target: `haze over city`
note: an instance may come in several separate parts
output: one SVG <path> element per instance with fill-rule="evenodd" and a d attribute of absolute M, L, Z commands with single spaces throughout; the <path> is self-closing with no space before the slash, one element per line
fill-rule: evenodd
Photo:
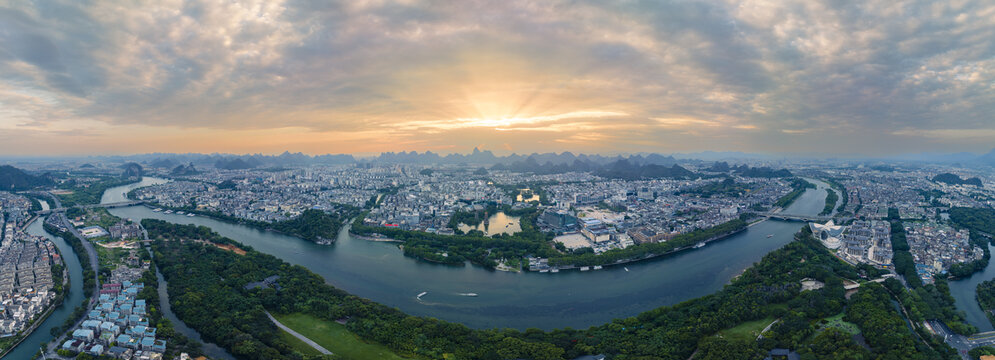
<path fill-rule="evenodd" d="M 362 1 L 333 2 L 277 1 L 29 2 L 11 1 L 0 5 L 0 151 L 10 155 L 124 154 L 154 152 L 302 153 L 372 153 L 407 150 L 466 153 L 478 146 L 499 154 L 562 151 L 602 153 L 733 151 L 854 156 L 927 152 L 987 152 L 995 141 L 995 41 L 995 3 L 980 1 L 865 1 L 850 3 L 827 1 L 500 2 Z"/>

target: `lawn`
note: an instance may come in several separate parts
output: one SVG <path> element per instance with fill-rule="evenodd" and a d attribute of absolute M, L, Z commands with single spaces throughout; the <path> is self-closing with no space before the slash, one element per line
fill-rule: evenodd
<path fill-rule="evenodd" d="M 844 315 L 841 311 L 841 313 L 831 317 L 825 318 L 826 323 L 819 322 L 819 329 L 821 330 L 829 328 L 835 328 L 852 335 L 860 334 L 860 331 L 856 325 L 852 323 L 847 322 L 843 320 Z"/>
<path fill-rule="evenodd" d="M 751 340 L 755 340 L 758 336 L 760 331 L 764 329 L 769 324 L 774 321 L 774 318 L 765 318 L 760 320 L 747 322 L 742 323 L 734 327 L 722 330 L 718 334 L 724 337 L 732 339 Z"/>
<path fill-rule="evenodd" d="M 278 321 L 322 346 L 336 355 L 346 359 L 359 360 L 394 359 L 399 360 L 404 359 L 381 345 L 366 343 L 350 332 L 342 325 L 332 321 L 328 321 L 304 314 L 296 313 L 283 315 L 273 314 Z"/>

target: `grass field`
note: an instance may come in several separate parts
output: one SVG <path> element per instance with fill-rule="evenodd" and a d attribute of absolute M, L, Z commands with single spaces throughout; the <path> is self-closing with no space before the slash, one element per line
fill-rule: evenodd
<path fill-rule="evenodd" d="M 108 248 L 97 245 L 93 245 L 98 255 L 98 259 L 101 267 L 105 267 L 113 270 L 119 264 L 123 263 L 123 258 L 127 256 L 130 250 L 121 248 Z"/>
<path fill-rule="evenodd" d="M 765 318 L 760 320 L 747 322 L 742 323 L 734 327 L 720 331 L 718 335 L 731 339 L 755 340 L 761 331 L 775 319 L 771 318 Z"/>
<path fill-rule="evenodd" d="M 850 334 L 855 335 L 860 333 L 859 328 L 855 324 L 847 322 L 843 320 L 844 313 L 840 312 L 842 313 L 824 319 L 828 322 L 823 325 L 820 321 L 819 326 L 820 330 L 830 328 L 835 328 Z"/>
<path fill-rule="evenodd" d="M 279 337 L 296 350 L 303 354 L 313 356 L 317 356 L 322 354 L 317 350 L 283 330 L 279 330 Z"/>
<path fill-rule="evenodd" d="M 398 360 L 405 359 L 395 354 L 385 347 L 381 345 L 366 343 L 350 332 L 343 325 L 330 321 L 322 320 L 306 314 L 295 313 L 282 315 L 272 314 L 275 318 L 283 324 L 320 345 L 339 357 L 352 360 L 375 360 L 379 359 Z M 307 345 L 298 341 L 303 347 Z M 281 331 L 287 336 L 291 336 Z"/>

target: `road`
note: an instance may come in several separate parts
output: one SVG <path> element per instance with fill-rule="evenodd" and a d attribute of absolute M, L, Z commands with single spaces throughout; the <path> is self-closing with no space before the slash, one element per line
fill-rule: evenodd
<path fill-rule="evenodd" d="M 290 328 L 286 326 L 281 323 L 276 319 L 267 311 L 266 314 L 271 321 L 281 329 L 287 332 L 302 341 L 306 343 L 323 354 L 327 355 L 331 355 L 332 353 L 308 338 L 296 332 Z"/>
<path fill-rule="evenodd" d="M 981 346 L 995 346 L 995 332 L 988 332 L 975 334 L 968 336 L 960 335 L 955 333 L 938 320 L 928 320 L 929 324 L 938 335 L 944 338 L 945 342 L 952 347 L 958 350 L 962 358 L 966 359 L 970 359 L 967 353 L 970 349 Z"/>

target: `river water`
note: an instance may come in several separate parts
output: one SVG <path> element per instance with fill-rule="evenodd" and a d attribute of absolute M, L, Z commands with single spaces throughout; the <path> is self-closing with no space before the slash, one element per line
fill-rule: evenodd
<path fill-rule="evenodd" d="M 992 331 L 995 330 L 977 301 L 976 296 L 976 291 L 977 285 L 984 281 L 988 280 L 995 279 L 995 260 L 992 260 L 983 271 L 975 273 L 971 276 L 963 279 L 948 282 L 951 294 L 954 297 L 956 308 L 965 312 L 967 322 L 977 327 L 980 332 Z M 991 253 L 995 253 L 995 247 L 989 244 L 989 249 Z"/>
<path fill-rule="evenodd" d="M 43 218 L 37 218 L 26 230 L 28 234 L 39 236 L 43 236 L 53 241 L 62 256 L 68 270 L 70 281 L 69 290 L 62 305 L 55 309 L 49 317 L 17 347 L 2 358 L 14 360 L 30 359 L 32 355 L 38 351 L 42 345 L 55 339 L 50 334 L 50 328 L 61 326 L 83 300 L 82 277 L 82 269 L 80 263 L 71 246 L 61 238 L 52 236 L 43 229 Z"/>
<path fill-rule="evenodd" d="M 764 221 L 743 232 L 702 248 L 652 260 L 588 272 L 566 271 L 557 274 L 513 273 L 487 270 L 476 266 L 454 267 L 428 263 L 405 257 L 394 243 L 367 241 L 350 236 L 344 228 L 333 246 L 317 245 L 297 238 L 206 218 L 154 212 L 143 206 L 110 209 L 114 215 L 133 219 L 154 218 L 176 223 L 208 226 L 220 234 L 291 263 L 301 265 L 322 276 L 331 284 L 350 293 L 396 308 L 413 315 L 429 316 L 478 328 L 585 328 L 607 322 L 615 318 L 631 316 L 661 306 L 674 304 L 713 293 L 767 253 L 786 244 L 803 224 L 798 222 Z M 818 189 L 809 189 L 787 211 L 794 214 L 817 214 L 824 206 L 826 185 L 820 183 Z M 103 201 L 112 202 L 125 200 L 122 195 L 138 184 L 108 190 Z M 459 294 L 473 292 L 480 296 L 470 298 Z M 420 300 L 415 297 L 422 292 L 427 292 Z"/>

